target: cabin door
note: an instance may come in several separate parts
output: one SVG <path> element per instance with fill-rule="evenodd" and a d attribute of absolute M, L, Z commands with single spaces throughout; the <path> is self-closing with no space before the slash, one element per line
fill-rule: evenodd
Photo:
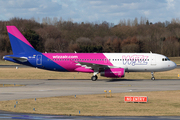
<path fill-rule="evenodd" d="M 157 56 L 153 55 L 151 57 L 151 65 L 156 65 L 156 57 Z"/>
<path fill-rule="evenodd" d="M 42 65 L 42 55 L 37 55 L 36 58 L 36 65 Z"/>

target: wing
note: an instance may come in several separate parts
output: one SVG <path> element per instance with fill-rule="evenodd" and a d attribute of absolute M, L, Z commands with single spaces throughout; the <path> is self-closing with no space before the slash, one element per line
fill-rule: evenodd
<path fill-rule="evenodd" d="M 90 63 L 84 62 L 75 62 L 78 64 L 75 64 L 89 69 L 93 69 L 95 71 L 99 71 L 111 68 L 112 67 L 114 66 L 110 66 L 101 64 Z"/>

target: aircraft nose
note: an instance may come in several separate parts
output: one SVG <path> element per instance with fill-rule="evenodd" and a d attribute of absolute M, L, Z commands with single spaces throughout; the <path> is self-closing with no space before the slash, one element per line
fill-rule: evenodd
<path fill-rule="evenodd" d="M 177 67 L 176 63 L 172 62 L 174 61 L 169 61 L 168 64 L 166 64 L 168 68 L 168 70 L 171 70 Z"/>
<path fill-rule="evenodd" d="M 174 63 L 174 68 L 178 67 L 177 66 L 176 63 L 172 62 Z"/>
<path fill-rule="evenodd" d="M 177 67 L 176 63 L 172 62 L 171 65 L 172 69 L 176 68 Z"/>

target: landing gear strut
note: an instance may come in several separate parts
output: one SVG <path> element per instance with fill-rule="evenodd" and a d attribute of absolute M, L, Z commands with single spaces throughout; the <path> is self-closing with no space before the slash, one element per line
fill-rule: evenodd
<path fill-rule="evenodd" d="M 154 81 L 155 80 L 154 73 L 155 72 L 151 72 L 151 76 L 153 77 L 150 79 Z"/>

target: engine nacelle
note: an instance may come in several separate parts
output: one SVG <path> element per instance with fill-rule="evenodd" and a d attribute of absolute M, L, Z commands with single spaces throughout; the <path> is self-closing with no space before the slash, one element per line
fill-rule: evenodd
<path fill-rule="evenodd" d="M 102 76 L 116 78 L 120 78 L 125 76 L 125 72 L 124 68 L 113 68 L 111 69 L 107 69 L 103 72 L 100 73 L 101 75 Z"/>

